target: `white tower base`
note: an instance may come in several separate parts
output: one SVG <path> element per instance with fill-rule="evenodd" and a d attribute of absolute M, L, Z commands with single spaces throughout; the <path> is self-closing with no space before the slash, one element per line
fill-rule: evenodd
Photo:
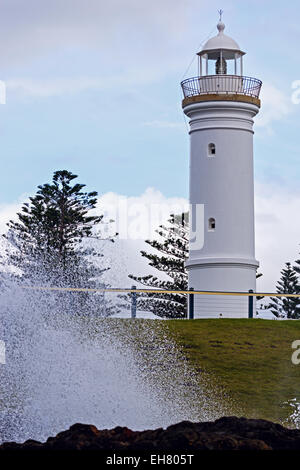
<path fill-rule="evenodd" d="M 211 259 L 206 262 L 196 261 L 187 262 L 187 266 L 189 273 L 189 287 L 194 287 L 194 290 L 228 292 L 246 292 L 252 289 L 255 293 L 256 287 L 256 271 L 258 264 L 246 264 L 246 260 L 228 259 Z M 248 297 L 243 296 L 223 295 L 194 295 L 194 318 L 247 318 L 249 314 L 248 303 Z M 253 317 L 255 312 L 255 297 L 253 300 Z"/>

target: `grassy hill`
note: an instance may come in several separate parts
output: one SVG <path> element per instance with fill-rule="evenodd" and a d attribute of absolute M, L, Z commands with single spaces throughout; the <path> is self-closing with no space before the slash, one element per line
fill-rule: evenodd
<path fill-rule="evenodd" d="M 293 411 L 292 405 L 286 403 L 292 401 L 300 403 L 300 365 L 293 365 L 291 361 L 292 350 L 291 345 L 294 340 L 300 339 L 300 321 L 278 321 L 254 319 L 212 319 L 210 320 L 171 320 L 163 323 L 175 340 L 182 348 L 190 362 L 198 370 L 203 370 L 216 379 L 230 397 L 240 405 L 243 414 L 249 417 L 256 417 L 269 419 L 287 424 L 291 424 L 289 417 Z"/>

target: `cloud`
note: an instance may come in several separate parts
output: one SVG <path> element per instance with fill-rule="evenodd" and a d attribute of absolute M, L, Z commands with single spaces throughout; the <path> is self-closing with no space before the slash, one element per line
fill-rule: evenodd
<path fill-rule="evenodd" d="M 39 97 L 43 97 L 60 96 L 58 95 L 77 93 L 89 89 L 100 89 L 105 84 L 101 79 L 84 77 L 76 77 L 74 78 L 68 78 L 46 79 L 43 80 L 39 79 L 20 78 L 7 80 L 6 84 L 8 92 L 12 91 L 26 95 Z"/>
<path fill-rule="evenodd" d="M 115 244 L 105 241 L 95 242 L 100 244 L 99 248 L 104 251 L 112 268 L 107 274 L 107 279 L 111 285 L 127 287 L 133 282 L 127 277 L 129 273 L 140 275 L 149 273 L 147 262 L 140 254 L 141 250 L 150 250 L 150 246 L 145 244 L 144 239 L 156 237 L 155 229 L 173 212 L 177 213 L 188 208 L 188 201 L 184 198 L 168 198 L 155 188 L 148 188 L 141 195 L 128 197 L 123 195 L 111 192 L 105 194 L 100 197 L 96 211 L 100 214 L 105 213 L 107 221 L 112 218 L 120 224 L 120 217 L 129 222 L 123 234 Z M 259 271 L 263 273 L 257 284 L 258 291 L 274 291 L 276 283 L 280 276 L 281 269 L 287 261 L 293 262 L 300 257 L 300 221 L 298 217 L 300 202 L 300 194 L 291 193 L 287 190 L 269 185 L 256 184 L 256 191 L 255 205 L 256 213 L 256 256 L 260 263 Z M 24 194 L 19 200 L 12 204 L 0 205 L 0 232 L 4 233 L 8 220 L 16 218 L 16 212 L 20 210 L 22 201 L 27 200 L 28 196 Z M 111 233 L 115 227 L 108 225 L 108 232 Z M 103 236 L 107 235 L 104 229 Z M 150 268 L 151 273 L 156 272 Z M 119 224 L 116 230 L 120 230 Z"/>
<path fill-rule="evenodd" d="M 300 201 L 300 194 L 291 193 L 286 189 L 271 185 L 263 185 L 257 184 L 255 189 L 256 229 L 256 257 L 260 263 L 259 272 L 263 273 L 257 284 L 258 291 L 265 291 L 274 292 L 276 283 L 280 276 L 280 272 L 286 261 L 293 262 L 300 257 L 300 221 L 295 215 L 299 213 Z M 144 274 L 148 272 L 147 261 L 140 256 L 139 251 L 146 248 L 149 250 L 140 238 L 136 240 L 124 241 L 120 247 L 120 258 L 126 256 L 121 271 L 127 272 L 124 266 L 128 266 L 129 272 L 139 274 Z M 171 213 L 177 205 L 178 212 L 189 204 L 185 198 L 167 198 L 159 191 L 153 188 L 148 188 L 141 196 L 125 198 L 129 206 L 133 207 L 136 204 L 149 207 L 156 204 L 166 205 L 168 209 L 165 214 Z M 101 199 L 99 207 L 112 204 L 117 207 L 120 200 L 125 197 L 114 193 L 107 193 Z M 158 224 L 154 219 L 150 221 L 151 232 L 150 238 L 156 235 L 154 231 Z M 123 274 L 123 284 L 127 278 Z M 113 256 L 113 246 L 111 252 Z"/>
<path fill-rule="evenodd" d="M 255 203 L 256 213 L 256 254 L 257 258 L 260 262 L 260 270 L 264 275 L 258 282 L 258 290 L 270 290 L 274 291 L 275 285 L 280 276 L 280 272 L 286 262 L 294 263 L 295 259 L 299 259 L 300 245 L 300 221 L 296 214 L 299 214 L 300 200 L 300 193 L 296 194 L 292 194 L 286 190 L 277 186 L 267 185 L 256 185 L 256 199 Z"/>
<path fill-rule="evenodd" d="M 262 107 L 260 112 L 255 119 L 255 123 L 258 128 L 262 127 L 267 129 L 270 134 L 272 131 L 271 123 L 274 121 L 279 121 L 286 118 L 292 111 L 293 108 L 290 95 L 289 97 L 279 89 L 273 85 L 269 83 L 264 83 L 262 87 L 261 96 Z"/>
<path fill-rule="evenodd" d="M 125 91 L 126 88 L 132 90 L 135 85 L 148 83 L 157 80 L 160 76 L 160 72 L 153 70 L 149 70 L 146 68 L 138 70 L 133 68 L 125 71 L 118 75 L 84 76 L 77 76 L 48 78 L 44 79 L 40 78 L 11 78 L 5 81 L 8 94 L 12 92 L 31 97 L 43 98 L 68 94 L 74 94 L 90 90 L 95 90 L 95 91 L 112 89 L 121 91 Z"/>
<path fill-rule="evenodd" d="M 151 250 L 144 240 L 150 238 L 157 237 L 155 230 L 168 219 L 171 213 L 179 213 L 188 209 L 188 201 L 184 198 L 172 197 L 168 198 L 155 188 L 147 188 L 141 195 L 128 197 L 117 193 L 109 192 L 100 197 L 95 213 L 105 215 L 105 221 L 114 220 L 116 224 L 104 224 L 101 231 L 101 238 L 106 238 L 117 231 L 119 236 L 115 243 L 104 241 L 93 240 L 94 246 L 105 253 L 106 265 L 110 265 L 111 269 L 106 273 L 105 278 L 111 285 L 127 287 L 131 286 L 132 282 L 128 277 L 129 273 L 140 275 L 150 272 L 146 261 L 140 254 L 141 250 Z M 28 195 L 23 195 L 13 204 L 0 205 L 0 233 L 6 232 L 7 228 L 6 223 L 11 219 L 16 220 L 16 214 L 21 208 L 21 202 L 28 200 Z M 155 270 L 150 267 L 150 271 L 154 274 Z M 0 244 L 3 247 L 3 240 Z"/>
<path fill-rule="evenodd" d="M 35 59 L 52 52 L 60 53 L 62 49 L 91 49 L 100 53 L 102 57 L 109 57 L 116 62 L 120 61 L 124 63 L 134 60 L 137 56 L 149 59 L 149 54 L 157 57 L 161 55 L 166 45 L 171 43 L 177 44 L 187 27 L 187 16 L 189 8 L 194 4 L 195 0 L 186 0 L 179 2 L 172 0 L 145 2 L 138 0 L 111 0 L 107 2 L 96 0 L 51 0 L 51 2 L 42 2 L 38 0 L 0 0 L 0 51 L 2 65 L 27 63 L 31 59 Z"/>
<path fill-rule="evenodd" d="M 178 2 L 171 0 L 145 2 L 138 0 L 111 0 L 107 2 L 96 0 L 53 0 L 49 3 L 38 0 L 0 0 L 0 49 L 2 78 L 6 79 L 8 93 L 15 93 L 41 98 L 79 93 L 86 90 L 129 89 L 138 84 L 148 84 L 162 79 L 171 73 L 180 74 L 197 45 L 189 42 L 195 28 L 190 16 L 201 7 L 196 0 L 185 0 Z M 266 129 L 272 133 L 272 122 L 284 119 L 292 110 L 290 99 L 283 92 L 270 83 L 264 83 L 262 90 L 262 109 L 255 121 L 257 129 Z M 183 124 L 171 121 L 153 120 L 143 125 L 161 128 L 185 129 Z M 31 61 L 37 67 L 31 70 Z M 198 26 L 205 29 L 205 23 Z"/>
<path fill-rule="evenodd" d="M 22 204 L 24 201 L 28 199 L 28 195 L 22 195 L 16 202 L 12 203 L 4 204 L 0 204 L 0 236 L 7 231 L 7 223 L 11 220 L 16 220 L 16 214 L 21 210 Z"/>
<path fill-rule="evenodd" d="M 139 276 L 149 274 L 157 275 L 156 269 L 149 267 L 147 260 L 141 256 L 140 251 L 154 252 L 155 250 L 145 243 L 144 239 L 151 239 L 159 237 L 155 231 L 161 223 L 165 223 L 171 213 L 179 213 L 188 209 L 188 202 L 185 198 L 169 197 L 164 196 L 161 192 L 154 188 L 147 188 L 141 195 L 129 197 L 111 192 L 104 194 L 99 201 L 97 211 L 106 215 L 106 219 L 113 218 L 117 223 L 115 227 L 119 235 L 115 243 L 103 242 L 101 246 L 111 268 L 106 274 L 106 281 L 115 286 L 130 287 L 134 282 L 128 278 L 128 274 L 133 274 Z"/>
<path fill-rule="evenodd" d="M 300 220 L 294 215 L 299 213 L 300 201 L 300 194 L 291 193 L 286 189 L 271 185 L 263 185 L 257 184 L 255 189 L 256 229 L 256 257 L 260 263 L 259 272 L 263 273 L 257 284 L 258 291 L 265 291 L 274 292 L 276 283 L 280 276 L 280 272 L 286 261 L 293 262 L 300 257 Z M 153 188 L 148 188 L 141 196 L 127 198 L 114 193 L 107 193 L 100 199 L 99 208 L 111 205 L 117 207 L 120 200 L 126 199 L 128 206 L 132 207 L 136 204 L 150 207 L 156 204 L 161 205 L 165 204 L 167 208 L 165 215 L 172 212 L 176 206 L 178 211 L 188 205 L 188 201 L 183 198 L 167 198 L 159 191 Z M 146 248 L 149 252 L 149 248 L 140 238 L 136 240 L 122 241 L 119 249 L 120 257 L 124 261 L 118 266 L 121 270 L 123 283 L 127 280 L 125 273 L 129 272 L 139 274 L 144 274 L 148 272 L 148 267 L 145 259 L 140 256 L 139 251 Z M 151 231 L 150 238 L 156 235 L 154 231 L 158 224 L 153 218 L 150 222 Z M 113 260 L 113 245 L 110 249 Z M 126 285 L 130 285 L 129 280 Z"/>
<path fill-rule="evenodd" d="M 153 120 L 155 121 L 151 121 L 142 123 L 143 126 L 150 127 L 165 129 L 180 129 L 185 131 L 187 129 L 183 121 L 182 123 L 176 122 L 167 121 Z"/>
<path fill-rule="evenodd" d="M 136 197 L 128 197 L 114 193 L 107 193 L 100 198 L 97 211 L 104 211 L 107 219 L 111 218 L 116 221 L 116 229 L 121 239 L 142 240 L 151 238 L 155 236 L 155 230 L 162 224 L 166 222 L 172 213 L 176 214 L 188 211 L 188 201 L 184 198 L 173 197 L 169 198 L 165 197 L 161 192 L 154 188 L 147 188 L 144 193 Z"/>

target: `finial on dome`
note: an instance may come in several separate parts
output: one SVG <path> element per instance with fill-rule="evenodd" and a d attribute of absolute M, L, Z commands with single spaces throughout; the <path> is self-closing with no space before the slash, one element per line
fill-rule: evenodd
<path fill-rule="evenodd" d="M 219 34 L 223 33 L 224 29 L 225 29 L 225 25 L 222 21 L 223 10 L 221 8 L 219 11 L 218 9 L 219 17 L 219 21 L 217 25 L 217 28 L 219 32 Z"/>

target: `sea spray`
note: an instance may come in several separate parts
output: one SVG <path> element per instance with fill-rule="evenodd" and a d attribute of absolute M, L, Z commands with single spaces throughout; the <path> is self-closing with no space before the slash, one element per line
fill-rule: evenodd
<path fill-rule="evenodd" d="M 43 440 L 77 422 L 93 424 L 102 429 L 118 426 L 127 426 L 135 430 L 164 427 L 184 419 L 196 420 L 213 419 L 224 412 L 224 408 L 217 406 L 199 386 L 197 379 L 179 353 L 173 341 L 166 334 L 162 333 L 163 321 L 144 322 L 140 320 L 103 319 L 93 316 L 93 312 L 77 315 L 64 314 L 63 295 L 58 303 L 55 294 L 27 289 L 12 284 L 2 289 L 0 296 L 1 338 L 6 342 L 6 364 L 0 364 L 1 383 L 0 422 L 1 441 L 15 440 L 20 442 L 29 439 Z"/>

